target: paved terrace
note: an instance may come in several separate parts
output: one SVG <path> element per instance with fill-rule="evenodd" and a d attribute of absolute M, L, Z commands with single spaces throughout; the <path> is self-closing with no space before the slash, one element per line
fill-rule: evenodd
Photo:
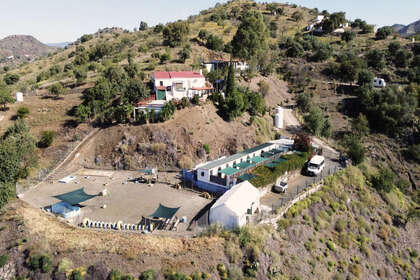
<path fill-rule="evenodd" d="M 161 203 L 166 206 L 171 207 L 181 207 L 176 214 L 180 219 L 183 215 L 187 217 L 187 224 L 180 224 L 178 231 L 183 231 L 198 212 L 211 202 L 211 200 L 204 199 L 196 193 L 182 189 L 178 190 L 164 183 L 158 183 L 151 186 L 144 184 L 129 182 L 129 179 L 135 178 L 139 176 L 139 172 L 125 171 L 113 171 L 111 176 L 97 176 L 102 173 L 99 171 L 82 171 L 75 174 L 70 174 L 76 176 L 75 180 L 66 184 L 55 181 L 52 183 L 45 182 L 37 187 L 26 192 L 21 199 L 36 207 L 44 208 L 60 201 L 53 196 L 84 188 L 85 193 L 96 195 L 107 187 L 108 195 L 104 197 L 100 196 L 95 197 L 82 203 L 81 215 L 73 221 L 77 223 L 81 222 L 84 217 L 93 220 L 107 222 L 113 222 L 122 221 L 126 223 L 134 224 L 140 222 L 142 216 L 147 216 L 153 213 Z M 175 176 L 175 174 L 160 174 L 159 178 L 170 176 Z M 95 176 L 89 176 L 85 178 L 86 174 L 94 174 Z M 103 205 L 107 205 L 104 210 Z"/>

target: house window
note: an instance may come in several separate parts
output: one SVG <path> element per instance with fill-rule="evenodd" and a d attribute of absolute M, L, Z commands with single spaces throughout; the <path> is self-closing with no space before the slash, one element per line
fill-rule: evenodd
<path fill-rule="evenodd" d="M 163 81 L 160 81 L 160 86 L 163 86 Z"/>
<path fill-rule="evenodd" d="M 210 170 L 210 176 L 213 176 L 213 170 Z"/>
<path fill-rule="evenodd" d="M 205 173 L 206 172 L 201 172 L 201 177 L 204 177 Z"/>

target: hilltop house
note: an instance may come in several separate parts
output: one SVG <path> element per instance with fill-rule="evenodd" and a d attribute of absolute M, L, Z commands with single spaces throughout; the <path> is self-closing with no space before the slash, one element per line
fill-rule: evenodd
<path fill-rule="evenodd" d="M 154 72 L 152 80 L 157 100 L 165 100 L 169 101 L 173 99 L 177 99 L 179 100 L 185 97 L 190 99 L 197 95 L 200 97 L 207 97 L 207 95 L 213 92 L 213 86 L 205 80 L 205 78 L 202 73 L 203 72 L 183 71 L 178 72 L 172 71 L 157 71 L 159 72 Z"/>

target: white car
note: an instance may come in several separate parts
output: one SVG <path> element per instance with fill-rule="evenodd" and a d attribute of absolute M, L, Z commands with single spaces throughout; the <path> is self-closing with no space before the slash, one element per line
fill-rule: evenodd
<path fill-rule="evenodd" d="M 273 191 L 276 192 L 281 193 L 285 193 L 288 188 L 288 184 L 286 180 L 281 180 L 283 181 L 278 181 L 273 187 Z"/>
<path fill-rule="evenodd" d="M 316 176 L 321 173 L 325 166 L 325 159 L 324 157 L 319 155 L 315 155 L 315 156 L 311 158 L 307 166 L 307 171 L 308 175 L 315 176 Z"/>

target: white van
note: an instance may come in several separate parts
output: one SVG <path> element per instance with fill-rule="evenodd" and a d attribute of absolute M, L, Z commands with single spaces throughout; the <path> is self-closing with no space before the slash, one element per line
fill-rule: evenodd
<path fill-rule="evenodd" d="M 315 155 L 315 156 L 311 158 L 307 166 L 307 171 L 308 175 L 315 176 L 316 176 L 321 173 L 325 166 L 325 159 L 324 157 L 319 155 Z"/>
<path fill-rule="evenodd" d="M 386 87 L 386 83 L 384 79 L 380 78 L 374 78 L 374 82 L 373 83 L 374 87 L 378 87 L 382 88 Z"/>

